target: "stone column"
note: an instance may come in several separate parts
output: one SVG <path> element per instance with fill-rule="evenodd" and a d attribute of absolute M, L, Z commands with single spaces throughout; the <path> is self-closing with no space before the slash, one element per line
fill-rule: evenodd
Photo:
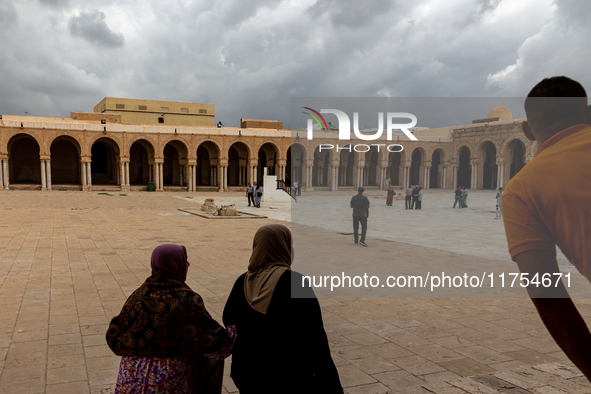
<path fill-rule="evenodd" d="M 125 172 L 126 184 L 129 188 L 130 186 L 130 169 L 129 167 L 130 163 L 129 161 L 125 163 Z"/>
<path fill-rule="evenodd" d="M 4 164 L 4 159 L 0 159 L 0 189 L 4 189 L 4 172 L 3 168 Z"/>
<path fill-rule="evenodd" d="M 92 185 L 91 166 L 91 161 L 88 161 L 86 166 L 87 174 L 87 185 L 89 189 L 89 191 L 92 190 Z"/>
<path fill-rule="evenodd" d="M 441 188 L 445 189 L 447 185 L 447 170 L 449 166 L 450 165 L 446 164 L 443 167 L 443 171 L 441 184 Z"/>
<path fill-rule="evenodd" d="M 471 179 L 472 177 L 471 184 L 471 188 L 476 190 L 477 188 L 478 190 L 478 162 L 475 158 L 471 162 L 472 174 Z"/>
<path fill-rule="evenodd" d="M 46 164 L 46 177 L 47 189 L 50 190 L 52 189 L 51 174 L 51 159 L 47 159 L 45 160 Z"/>
<path fill-rule="evenodd" d="M 403 167 L 403 189 L 406 190 L 409 186 L 409 169 L 411 168 L 405 165 Z"/>
<path fill-rule="evenodd" d="M 163 159 L 154 159 L 154 177 L 155 191 L 161 192 L 164 190 L 163 187 Z"/>
<path fill-rule="evenodd" d="M 459 168 L 457 165 L 453 165 L 452 167 L 453 171 L 453 188 L 454 190 L 457 189 L 458 185 L 458 174 Z"/>
<path fill-rule="evenodd" d="M 81 162 L 81 177 L 82 187 L 84 191 L 85 189 L 87 184 L 86 171 L 86 162 Z"/>
<path fill-rule="evenodd" d="M 41 180 L 42 190 L 46 190 L 47 189 L 46 174 L 46 165 L 45 160 L 40 160 L 41 172 Z"/>
<path fill-rule="evenodd" d="M 424 189 L 430 189 L 430 175 L 431 165 L 426 165 L 425 168 L 425 177 Z"/>
<path fill-rule="evenodd" d="M 9 170 L 9 160 L 8 158 L 4 160 L 4 180 L 5 188 L 8 189 L 9 189 L 9 183 L 10 185 L 9 179 L 10 175 Z"/>
<path fill-rule="evenodd" d="M 125 164 L 121 160 L 120 158 L 119 172 L 119 176 L 118 183 L 121 187 L 122 189 L 122 191 L 125 184 L 125 172 L 124 168 Z"/>
<path fill-rule="evenodd" d="M 498 158 L 496 159 L 497 169 L 497 188 L 502 187 L 504 187 L 503 182 L 503 167 L 504 159 L 502 158 Z"/>

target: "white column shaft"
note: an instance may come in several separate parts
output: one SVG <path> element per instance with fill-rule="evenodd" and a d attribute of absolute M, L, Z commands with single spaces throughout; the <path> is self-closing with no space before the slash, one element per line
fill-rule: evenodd
<path fill-rule="evenodd" d="M 41 160 L 41 179 L 42 189 L 46 189 L 47 185 L 46 180 L 46 171 L 45 160 Z"/>

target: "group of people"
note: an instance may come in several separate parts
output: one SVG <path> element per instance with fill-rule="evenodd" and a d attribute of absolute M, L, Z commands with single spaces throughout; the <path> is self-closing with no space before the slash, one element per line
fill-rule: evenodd
<path fill-rule="evenodd" d="M 252 200 L 253 207 L 260 208 L 261 198 L 262 200 L 263 191 L 262 187 L 256 183 L 255 181 L 253 186 L 249 182 L 246 189 L 246 194 L 248 201 L 248 205 L 250 208 Z"/>
<path fill-rule="evenodd" d="M 422 205 L 422 201 L 423 195 L 422 188 L 417 185 L 413 188 L 411 184 L 405 191 L 405 209 L 421 209 Z"/>
<path fill-rule="evenodd" d="M 291 287 L 302 283 L 302 275 L 291 271 L 292 243 L 290 231 L 280 224 L 261 227 L 255 235 L 247 272 L 237 279 L 226 304 L 223 315 L 224 327 L 211 318 L 200 296 L 185 283 L 189 266 L 186 249 L 178 245 L 161 245 L 154 250 L 151 261 L 152 275 L 127 300 L 120 314 L 111 321 L 107 333 L 107 343 L 115 354 L 122 356 L 115 393 L 168 392 L 221 393 L 223 358 L 233 353 L 231 376 L 241 393 L 343 393 L 337 370 L 331 357 L 320 308 L 311 288 L 302 287 L 310 298 L 291 298 Z M 587 181 L 591 160 L 591 111 L 585 90 L 579 83 L 565 77 L 553 77 L 542 81 L 532 89 L 525 102 L 527 120 L 522 126 L 525 136 L 539 145 L 536 155 L 508 184 L 505 192 L 497 193 L 497 212 L 500 218 L 502 207 L 504 223 L 510 254 L 522 273 L 530 278 L 559 275 L 560 271 L 556 258 L 556 246 L 560 247 L 567 258 L 587 279 L 591 281 L 591 216 L 588 209 L 591 183 Z M 591 333 L 561 280 L 554 286 L 539 286 L 531 279 L 527 290 L 543 322 L 556 342 L 587 379 L 591 380 Z M 350 204 L 353 211 L 354 240 L 364 245 L 370 204 L 360 187 Z M 413 209 L 420 195 L 420 187 L 406 190 L 406 209 Z M 467 188 L 456 190 L 456 204 L 466 208 Z M 357 234 L 359 222 L 362 226 L 361 240 Z"/>
<path fill-rule="evenodd" d="M 301 181 L 295 180 L 292 182 L 290 177 L 288 176 L 290 175 L 286 175 L 285 182 L 285 186 L 289 187 L 294 189 L 295 193 L 295 195 L 300 196 L 301 196 Z"/>
<path fill-rule="evenodd" d="M 455 191 L 455 199 L 454 204 L 452 208 L 455 208 L 457 203 L 458 204 L 458 208 L 467 208 L 468 189 L 464 186 L 460 187 L 458 185 L 458 187 Z"/>
<path fill-rule="evenodd" d="M 338 373 L 331 356 L 320 307 L 311 286 L 302 284 L 302 275 L 291 270 L 293 251 L 291 231 L 283 225 L 275 224 L 260 227 L 254 236 L 253 247 L 247 271 L 236 280 L 223 311 L 224 328 L 209 314 L 200 295 L 193 291 L 186 282 L 190 265 L 185 246 L 170 244 L 157 246 L 151 256 L 152 275 L 127 299 L 119 315 L 111 319 L 106 336 L 107 344 L 116 355 L 122 356 L 115 392 L 119 394 L 138 393 L 191 393 L 216 394 L 222 392 L 223 360 L 232 354 L 231 377 L 241 394 L 310 393 L 343 394 Z M 297 288 L 300 293 L 297 298 L 292 298 L 292 289 Z"/>

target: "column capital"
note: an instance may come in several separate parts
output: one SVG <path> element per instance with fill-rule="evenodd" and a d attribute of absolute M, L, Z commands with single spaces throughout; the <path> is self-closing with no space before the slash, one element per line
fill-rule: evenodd
<path fill-rule="evenodd" d="M 496 162 L 497 165 L 504 164 L 505 162 L 504 158 L 500 157 L 502 158 L 498 158 L 497 157 Z"/>
<path fill-rule="evenodd" d="M 40 160 L 51 160 L 51 156 L 49 155 L 40 155 Z"/>

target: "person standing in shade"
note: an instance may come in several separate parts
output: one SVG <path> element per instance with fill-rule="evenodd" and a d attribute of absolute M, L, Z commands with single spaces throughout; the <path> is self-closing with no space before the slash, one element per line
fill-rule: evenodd
<path fill-rule="evenodd" d="M 468 191 L 465 185 L 462 187 L 461 204 L 461 208 L 465 208 L 469 207 L 467 205 Z"/>
<path fill-rule="evenodd" d="M 405 192 L 405 209 L 412 209 L 412 196 L 413 190 L 409 184 L 409 186 Z"/>
<path fill-rule="evenodd" d="M 299 184 L 297 180 L 294 180 L 293 184 L 294 192 L 293 190 L 293 195 L 297 196 L 298 188 Z"/>
<path fill-rule="evenodd" d="M 417 184 L 414 189 L 412 191 L 412 200 L 411 209 L 419 209 L 417 208 L 419 204 L 418 202 L 419 192 L 419 187 Z"/>
<path fill-rule="evenodd" d="M 301 179 L 298 183 L 298 187 L 297 190 L 298 196 L 301 196 L 301 186 L 302 182 Z"/>
<path fill-rule="evenodd" d="M 502 212 L 501 205 L 502 201 L 503 189 L 504 188 L 500 187 L 498 192 L 496 195 L 496 214 L 495 219 L 502 218 Z"/>
<path fill-rule="evenodd" d="M 452 208 L 456 208 L 456 204 L 458 204 L 458 208 L 461 208 L 462 206 L 461 198 L 462 196 L 462 191 L 461 187 L 457 186 L 459 187 L 455 190 L 455 199 L 454 204 Z"/>
<path fill-rule="evenodd" d="M 421 209 L 422 207 L 422 198 L 423 196 L 422 187 L 419 187 L 419 190 L 417 200 L 417 204 L 415 209 Z"/>
<path fill-rule="evenodd" d="M 369 214 L 370 203 L 367 197 L 363 195 L 364 189 L 363 187 L 359 187 L 357 195 L 353 196 L 350 202 L 350 206 L 353 210 L 353 220 L 354 240 L 355 244 L 359 244 L 365 247 L 367 247 L 365 240 L 367 229 L 367 221 Z M 358 243 L 358 231 L 360 222 L 362 229 L 361 237 Z"/>
<path fill-rule="evenodd" d="M 250 184 L 252 183 L 248 183 L 248 185 L 246 189 L 246 194 L 248 201 L 248 206 L 251 206 L 251 200 L 254 207 L 255 204 L 254 199 L 254 187 Z"/>
<path fill-rule="evenodd" d="M 393 201 L 394 191 L 391 185 L 389 185 L 387 191 L 387 197 L 386 202 L 387 206 L 392 206 Z"/>
<path fill-rule="evenodd" d="M 255 207 L 260 208 L 261 198 L 262 200 L 263 191 L 262 187 L 255 182 L 254 185 L 254 197 Z"/>

